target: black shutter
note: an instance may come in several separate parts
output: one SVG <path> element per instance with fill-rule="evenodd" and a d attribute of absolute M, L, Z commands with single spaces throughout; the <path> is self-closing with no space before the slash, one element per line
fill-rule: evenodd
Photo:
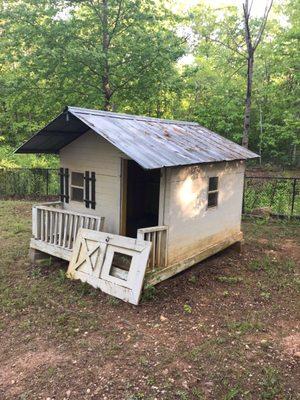
<path fill-rule="evenodd" d="M 95 183 L 96 181 L 95 172 L 91 172 L 91 208 L 94 209 L 95 209 L 96 204 L 95 199 Z"/>
<path fill-rule="evenodd" d="M 69 169 L 67 168 L 66 167 L 65 172 L 65 201 L 67 203 L 69 203 Z"/>
<path fill-rule="evenodd" d="M 59 192 L 60 201 L 63 202 L 64 200 L 64 168 L 60 168 L 59 172 L 60 180 L 60 194 Z"/>
<path fill-rule="evenodd" d="M 60 194 L 59 194 L 61 202 L 65 201 L 67 204 L 69 201 L 69 172 L 68 168 L 64 169 L 65 168 L 60 168 L 59 174 L 60 176 Z"/>
<path fill-rule="evenodd" d="M 90 182 L 89 171 L 85 171 L 85 177 L 84 175 L 85 185 L 85 194 L 84 199 L 86 208 L 89 208 L 90 206 L 90 192 L 89 188 L 90 186 Z"/>
<path fill-rule="evenodd" d="M 96 204 L 95 197 L 96 199 L 95 190 L 95 185 L 96 179 L 95 172 L 93 172 L 85 171 L 85 177 L 84 175 L 85 185 L 85 199 L 84 199 L 86 207 L 89 208 L 95 209 Z"/>

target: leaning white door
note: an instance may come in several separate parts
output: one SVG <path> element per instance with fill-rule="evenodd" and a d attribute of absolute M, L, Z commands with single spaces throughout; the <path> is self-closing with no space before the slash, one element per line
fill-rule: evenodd
<path fill-rule="evenodd" d="M 90 284 L 94 287 L 123 300 L 134 304 L 138 304 L 142 290 L 143 282 L 151 248 L 151 242 L 110 234 L 103 232 L 98 232 L 87 229 L 81 229 L 78 233 L 72 256 L 68 270 L 68 276 L 73 279 L 79 279 Z"/>

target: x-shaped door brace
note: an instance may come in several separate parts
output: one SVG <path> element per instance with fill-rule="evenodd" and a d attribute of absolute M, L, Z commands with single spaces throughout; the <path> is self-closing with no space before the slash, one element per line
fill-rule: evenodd
<path fill-rule="evenodd" d="M 78 253 L 78 258 L 76 262 L 75 261 L 74 269 L 76 270 L 85 262 L 87 263 L 88 267 L 90 267 L 93 272 L 95 268 L 96 267 L 99 255 L 100 245 L 101 244 L 95 242 L 96 246 L 92 249 L 90 250 L 88 249 L 87 240 L 83 237 L 80 244 L 80 250 Z M 97 251 L 97 253 L 96 257 L 94 261 L 94 263 L 92 259 L 92 255 Z"/>

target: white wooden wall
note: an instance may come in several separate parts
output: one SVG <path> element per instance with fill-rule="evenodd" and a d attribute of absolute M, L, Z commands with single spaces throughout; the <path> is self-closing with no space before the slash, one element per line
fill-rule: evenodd
<path fill-rule="evenodd" d="M 164 225 L 169 225 L 168 242 L 168 266 L 197 254 L 203 249 L 228 237 L 233 236 L 240 232 L 241 226 L 241 217 L 244 171 L 245 167 L 244 162 L 226 162 L 204 165 L 167 169 L 165 197 L 165 206 Z M 219 176 L 219 189 L 218 206 L 214 208 L 207 208 L 208 177 Z"/>
<path fill-rule="evenodd" d="M 71 171 L 79 172 L 92 171 L 96 173 L 96 206 L 95 210 L 85 207 L 85 203 L 81 203 L 71 200 L 71 190 L 70 193 L 70 202 L 65 204 L 67 210 L 71 210 L 84 213 L 105 217 L 105 221 L 103 230 L 112 233 L 118 234 L 120 222 L 120 190 L 121 168 L 121 158 L 129 158 L 107 141 L 91 130 L 81 136 L 60 151 L 60 157 L 61 167 L 69 168 L 71 183 Z"/>

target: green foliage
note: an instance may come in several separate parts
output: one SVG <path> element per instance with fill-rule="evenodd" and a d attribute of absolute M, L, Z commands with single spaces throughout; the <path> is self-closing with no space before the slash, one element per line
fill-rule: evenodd
<path fill-rule="evenodd" d="M 243 281 L 244 280 L 240 277 L 232 276 L 220 276 L 216 279 L 220 282 L 230 284 L 236 284 Z"/>
<path fill-rule="evenodd" d="M 146 301 L 149 301 L 155 298 L 156 293 L 156 289 L 155 286 L 147 284 L 144 288 L 143 292 L 142 299 Z"/>
<path fill-rule="evenodd" d="M 183 309 L 186 314 L 191 314 L 192 312 L 192 307 L 188 304 L 184 304 Z"/>
<path fill-rule="evenodd" d="M 12 150 L 59 113 L 67 104 L 161 117 L 194 120 L 230 139 L 240 142 L 243 122 L 246 64 L 241 10 L 234 6 L 222 7 L 210 6 L 202 2 L 190 10 L 188 15 L 171 13 L 172 5 L 163 1 L 131 0 L 111 0 L 107 1 L 69 0 L 26 0 L 14 1 L 0 0 L 0 83 L 1 89 L 0 112 L 0 168 L 10 168 L 18 166 L 42 167 L 58 165 L 55 158 L 26 155 L 14 156 Z M 262 41 L 255 54 L 255 61 L 250 140 L 251 149 L 261 153 L 263 162 L 270 161 L 283 164 L 296 163 L 300 145 L 299 92 L 299 65 L 300 11 L 299 0 L 286 0 L 272 10 Z M 278 191 L 274 199 L 274 208 L 281 209 L 283 191 Z M 253 18 L 251 29 L 255 33 L 260 25 L 260 18 Z M 193 56 L 193 62 L 184 63 L 184 55 Z M 266 196 L 261 202 L 267 203 L 267 187 Z M 249 202 L 253 196 L 249 191 Z"/>

